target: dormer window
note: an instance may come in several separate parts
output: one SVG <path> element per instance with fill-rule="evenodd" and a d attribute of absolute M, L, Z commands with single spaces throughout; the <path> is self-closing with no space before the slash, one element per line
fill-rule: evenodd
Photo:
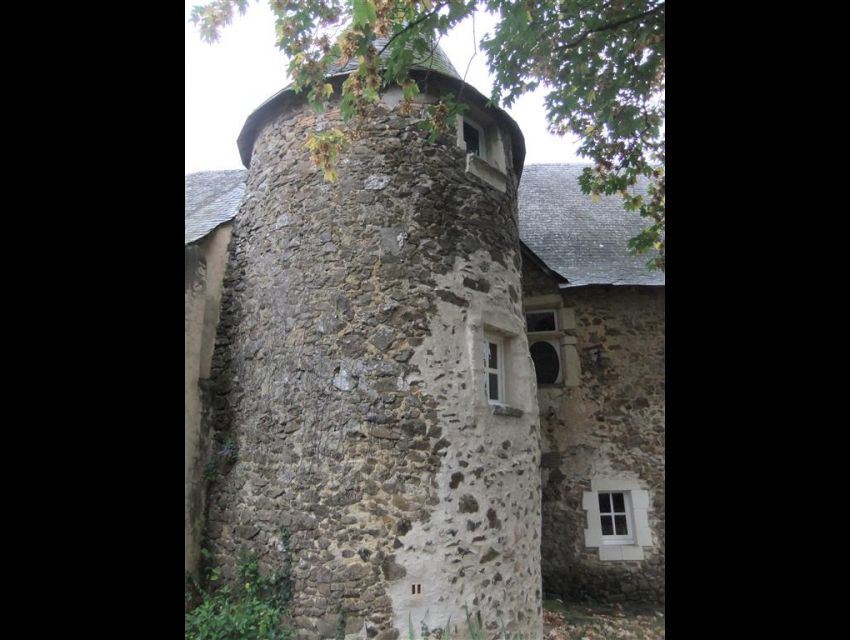
<path fill-rule="evenodd" d="M 507 187 L 506 178 L 506 158 L 501 134 L 497 123 L 494 122 L 492 117 L 476 110 L 469 110 L 475 115 L 462 116 L 457 114 L 456 129 L 456 139 L 458 147 L 464 150 L 466 159 L 466 172 L 475 176 L 491 186 L 504 193 Z"/>
<path fill-rule="evenodd" d="M 463 122 L 463 137 L 467 153 L 469 153 L 481 157 L 481 143 L 482 137 L 481 132 L 477 127 L 465 119 Z"/>

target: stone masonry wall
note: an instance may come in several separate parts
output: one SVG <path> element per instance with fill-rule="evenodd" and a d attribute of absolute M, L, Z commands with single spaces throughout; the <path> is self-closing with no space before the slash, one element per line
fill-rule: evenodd
<path fill-rule="evenodd" d="M 184 475 L 184 568 L 186 574 L 196 577 L 199 558 L 199 546 L 203 524 L 203 477 L 202 472 L 204 461 L 203 441 L 201 433 L 201 395 L 198 385 L 204 309 L 204 300 L 206 273 L 206 262 L 200 248 L 194 244 L 185 248 L 184 261 L 185 280 L 184 295 L 185 312 L 184 321 L 185 374 L 184 417 L 185 458 Z"/>
<path fill-rule="evenodd" d="M 505 194 L 464 172 L 465 156 L 452 139 L 429 143 L 413 118 L 385 108 L 365 126 L 359 139 L 339 159 L 339 183 L 326 183 L 303 150 L 307 130 L 341 125 L 334 110 L 320 116 L 299 105 L 264 127 L 255 144 L 244 203 L 235 223 L 214 363 L 213 414 L 219 472 L 209 488 L 207 544 L 226 577 L 232 575 L 242 546 L 258 552 L 262 570 L 273 571 L 283 559 L 282 529 L 290 531 L 295 583 L 292 612 L 299 639 L 334 638 L 341 615 L 349 638 L 395 639 L 411 620 L 438 631 L 449 617 L 461 624 L 463 603 L 482 610 L 494 638 L 497 622 L 486 615 L 498 613 L 508 628 L 532 639 L 541 636 L 539 427 L 531 365 L 522 325 L 515 175 L 509 175 Z M 513 395 L 523 415 L 492 415 L 480 384 L 482 326 L 493 324 L 516 335 L 510 342 L 517 373 Z"/>
<path fill-rule="evenodd" d="M 197 579 L 205 511 L 205 484 L 204 473 L 209 451 L 209 439 L 203 414 L 205 407 L 206 383 L 209 378 L 214 341 L 219 313 L 222 278 L 227 258 L 227 248 L 230 236 L 229 223 L 214 230 L 199 243 L 186 246 L 185 251 L 185 389 L 184 417 L 185 455 L 184 493 L 185 507 L 185 572 Z"/>
<path fill-rule="evenodd" d="M 564 306 L 575 310 L 576 329 L 567 332 L 576 336 L 581 363 L 581 384 L 575 388 L 549 387 L 538 391 L 544 454 L 542 458 L 543 510 L 542 572 L 545 591 L 571 598 L 588 598 L 606 601 L 627 601 L 663 604 L 665 587 L 664 468 L 665 423 L 664 419 L 665 343 L 664 287 L 587 286 L 562 290 Z M 649 521 L 654 545 L 645 548 L 643 561 L 600 561 L 598 548 L 585 548 L 584 530 L 587 526 L 587 513 L 582 507 L 582 493 L 590 490 L 594 475 L 635 480 L 650 492 Z M 555 290 L 546 276 L 528 264 L 523 271 L 524 295 L 551 295 Z"/>

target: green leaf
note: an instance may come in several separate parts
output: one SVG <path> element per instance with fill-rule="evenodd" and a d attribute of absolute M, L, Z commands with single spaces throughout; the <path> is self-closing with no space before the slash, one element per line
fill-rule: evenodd
<path fill-rule="evenodd" d="M 655 248 L 659 254 L 653 265 L 664 269 L 664 243 L 665 3 L 661 0 L 632 0 L 626 3 L 603 0 L 520 2 L 457 0 L 381 4 L 393 38 L 388 57 L 376 68 L 359 72 L 360 84 L 343 86 L 341 108 L 344 120 L 368 114 L 367 107 L 377 101 L 378 91 L 394 83 L 402 86 L 407 101 L 416 95 L 417 88 L 406 84 L 410 62 L 425 59 L 436 40 L 482 5 L 495 16 L 495 25 L 479 44 L 494 78 L 491 102 L 509 108 L 522 96 L 540 87 L 545 88 L 546 127 L 554 133 L 575 135 L 579 142 L 578 154 L 594 163 L 593 175 L 581 176 L 582 192 L 622 197 L 625 210 L 636 210 L 654 222 L 656 242 L 647 236 L 635 239 L 634 246 Z M 352 0 L 348 2 L 272 2 L 277 46 L 290 58 L 289 70 L 295 93 L 304 93 L 316 109 L 330 97 L 323 72 L 328 62 L 343 55 L 351 61 L 366 55 L 377 21 L 377 0 Z M 225 26 L 248 6 L 248 0 L 215 0 L 190 12 L 202 40 L 213 42 Z M 438 118 L 431 112 L 430 140 L 445 134 L 459 108 L 445 100 Z M 637 176 L 647 177 L 646 194 L 623 194 L 624 189 L 635 185 Z M 336 147 L 320 150 L 330 176 Z M 334 25 L 346 25 L 342 34 L 331 43 L 321 37 L 332 32 Z"/>
<path fill-rule="evenodd" d="M 370 0 L 352 0 L 352 12 L 353 22 L 355 26 L 365 26 L 373 24 L 377 20 L 375 4 Z"/>

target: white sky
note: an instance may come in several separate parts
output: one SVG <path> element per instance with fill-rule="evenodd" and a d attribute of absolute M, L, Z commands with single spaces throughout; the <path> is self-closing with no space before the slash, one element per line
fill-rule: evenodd
<path fill-rule="evenodd" d="M 288 84 L 285 58 L 274 44 L 274 17 L 266 2 L 251 2 L 245 16 L 236 16 L 232 25 L 223 29 L 220 42 L 210 45 L 202 42 L 194 25 L 188 22 L 191 6 L 204 2 L 188 0 L 185 6 L 185 172 L 243 168 L 235 141 L 248 115 L 265 100 Z M 577 144 L 574 138 L 553 136 L 547 132 L 542 91 L 537 91 L 518 100 L 508 112 L 516 121 L 524 134 L 527 152 L 525 164 L 561 162 L 587 162 L 576 155 Z M 439 43 L 462 77 L 474 52 L 471 20 L 466 20 Z M 490 95 L 492 85 L 483 52 L 479 52 L 472 60 L 466 80 L 486 96 Z M 496 23 L 494 17 L 481 13 L 475 18 L 477 40 Z"/>

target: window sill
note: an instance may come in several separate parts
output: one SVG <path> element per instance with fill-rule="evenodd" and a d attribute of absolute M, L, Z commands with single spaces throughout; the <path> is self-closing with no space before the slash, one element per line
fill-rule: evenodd
<path fill-rule="evenodd" d="M 523 411 L 520 409 L 503 405 L 491 405 L 492 413 L 494 415 L 498 415 L 510 417 L 516 417 L 518 418 L 523 416 Z"/>
<path fill-rule="evenodd" d="M 599 546 L 599 557 L 600 561 L 639 561 L 644 559 L 644 554 L 643 547 L 636 544 L 603 544 Z"/>
<path fill-rule="evenodd" d="M 506 175 L 494 166 L 474 154 L 467 154 L 466 159 L 466 172 L 474 175 L 489 185 L 502 192 L 506 192 Z"/>

